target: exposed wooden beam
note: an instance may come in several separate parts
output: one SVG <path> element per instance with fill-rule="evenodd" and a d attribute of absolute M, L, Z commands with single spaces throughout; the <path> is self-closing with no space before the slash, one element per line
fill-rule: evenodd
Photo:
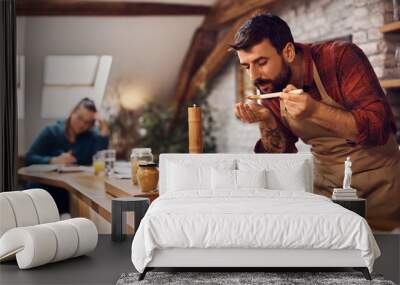
<path fill-rule="evenodd" d="M 253 15 L 262 11 L 261 9 L 257 9 L 252 11 L 239 19 L 228 29 L 210 53 L 204 62 L 196 71 L 193 76 L 189 77 L 189 83 L 185 82 L 185 86 L 181 86 L 183 89 L 179 89 L 175 97 L 178 102 L 174 116 L 169 127 L 169 131 L 173 130 L 181 114 L 181 112 L 186 102 L 194 98 L 198 92 L 206 83 L 210 79 L 220 70 L 233 54 L 228 51 L 230 42 L 232 44 L 236 32 L 243 23 Z M 190 50 L 187 57 L 193 56 L 196 51 Z"/>
<path fill-rule="evenodd" d="M 203 64 L 197 71 L 190 83 L 189 87 L 186 94 L 186 100 L 190 100 L 194 98 L 199 90 L 221 69 L 234 54 L 233 52 L 229 52 L 229 46 L 233 41 L 235 35 L 240 26 L 249 18 L 247 17 L 243 17 L 238 20 L 235 23 L 223 36 L 218 42 L 216 46 L 206 59 Z"/>
<path fill-rule="evenodd" d="M 181 113 L 183 107 L 187 101 L 194 98 L 202 86 L 223 67 L 224 63 L 229 59 L 230 55 L 228 51 L 229 44 L 233 42 L 234 36 L 237 30 L 242 24 L 246 20 L 256 13 L 265 12 L 266 8 L 270 9 L 276 0 L 248 0 L 244 1 L 238 0 L 219 0 L 213 8 L 211 12 L 207 15 L 201 27 L 202 30 L 213 31 L 219 32 L 223 29 L 235 22 L 235 23 L 225 34 L 218 44 L 214 44 L 215 47 L 205 61 L 197 59 L 197 46 L 199 41 L 199 35 L 195 35 L 194 39 L 191 46 L 188 51 L 178 79 L 178 84 L 176 89 L 175 98 L 177 105 L 175 114 L 170 124 L 169 130 L 172 131 Z M 191 66 L 192 62 L 204 62 L 199 68 Z"/>
<path fill-rule="evenodd" d="M 223 0 L 218 2 L 207 16 L 206 28 L 217 28 L 235 20 L 243 16 L 256 9 L 263 8 L 270 6 L 278 1 L 275 0 L 248 0 L 244 1 L 238 0 Z"/>
<path fill-rule="evenodd" d="M 195 32 L 188 50 L 185 57 L 179 73 L 177 85 L 175 91 L 175 95 L 174 100 L 176 103 L 176 110 L 173 118 L 169 126 L 169 131 L 172 131 L 180 115 L 180 111 L 185 103 L 186 101 L 186 93 L 188 89 L 193 76 L 213 49 L 216 43 L 218 32 L 214 30 L 204 30 L 201 26 Z"/>
<path fill-rule="evenodd" d="M 181 71 L 181 77 L 178 79 L 190 80 L 180 87 L 180 89 L 177 89 L 175 100 L 178 102 L 174 116 L 168 129 L 171 132 L 174 128 L 181 114 L 183 107 L 187 101 L 193 99 L 201 88 L 205 85 L 207 81 L 215 75 L 224 65 L 233 54 L 228 51 L 229 47 L 229 44 L 232 43 L 236 32 L 243 23 L 252 16 L 261 12 L 265 12 L 264 9 L 259 8 L 252 10 L 238 19 L 218 41 L 218 43 L 201 66 L 197 70 L 194 74 L 194 76 L 189 76 L 183 68 Z M 188 58 L 193 57 L 196 53 L 195 49 L 190 49 L 186 57 Z M 202 27 L 206 29 L 208 19 L 206 18 Z"/>
<path fill-rule="evenodd" d="M 210 6 L 200 5 L 193 5 L 179 4 L 142 2 L 120 1 L 108 1 L 72 0 L 17 0 L 16 2 L 17 16 L 144 16 L 167 15 L 173 15 L 177 16 L 182 15 L 204 15 L 210 12 L 211 10 Z"/>
<path fill-rule="evenodd" d="M 192 40 L 188 53 L 187 53 L 180 71 L 178 83 L 176 88 L 176 92 L 175 97 L 177 100 L 179 106 L 181 106 L 186 99 L 186 95 L 185 94 L 191 81 L 193 76 L 213 49 L 215 45 L 217 37 L 217 31 L 213 31 L 205 30 L 200 28 L 196 30 L 196 31 Z"/>

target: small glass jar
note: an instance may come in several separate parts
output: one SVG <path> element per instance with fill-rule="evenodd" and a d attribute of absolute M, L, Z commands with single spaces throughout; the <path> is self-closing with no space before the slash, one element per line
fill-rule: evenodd
<path fill-rule="evenodd" d="M 147 163 L 152 163 L 153 161 L 153 156 L 151 150 L 151 148 L 136 148 L 132 149 L 130 158 L 131 160 L 131 168 L 132 182 L 134 185 L 138 185 L 137 176 L 138 165 L 142 163 L 142 164 Z"/>
<path fill-rule="evenodd" d="M 143 164 L 139 164 L 139 167 L 137 173 L 137 178 L 140 188 L 142 192 L 151 192 L 156 190 L 157 188 L 159 176 L 159 172 L 156 163 L 145 163 Z"/>

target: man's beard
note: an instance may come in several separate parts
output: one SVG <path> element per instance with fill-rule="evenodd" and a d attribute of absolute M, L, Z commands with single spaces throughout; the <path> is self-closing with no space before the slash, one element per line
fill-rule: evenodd
<path fill-rule="evenodd" d="M 261 93 L 261 94 L 265 93 L 278 92 L 282 91 L 285 87 L 289 84 L 291 76 L 292 75 L 291 70 L 289 66 L 286 62 L 283 61 L 283 67 L 282 72 L 278 75 L 276 79 L 271 80 L 267 79 L 263 79 L 259 78 L 254 81 L 254 84 Z M 265 85 L 268 84 L 272 85 L 272 90 L 265 91 L 264 92 L 260 86 L 261 85 Z"/>

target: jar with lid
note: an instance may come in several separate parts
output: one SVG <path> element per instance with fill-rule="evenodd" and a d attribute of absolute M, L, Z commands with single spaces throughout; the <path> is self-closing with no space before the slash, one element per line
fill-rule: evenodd
<path fill-rule="evenodd" d="M 131 169 L 132 181 L 134 185 L 138 185 L 137 177 L 138 164 L 152 163 L 153 161 L 153 156 L 151 150 L 151 148 L 133 148 L 131 152 L 131 157 L 130 155 L 131 163 Z"/>
<path fill-rule="evenodd" d="M 148 192 L 155 191 L 157 188 L 159 176 L 159 172 L 156 163 L 146 163 L 144 164 L 139 164 L 139 167 L 137 173 L 137 178 L 140 188 L 142 192 Z"/>

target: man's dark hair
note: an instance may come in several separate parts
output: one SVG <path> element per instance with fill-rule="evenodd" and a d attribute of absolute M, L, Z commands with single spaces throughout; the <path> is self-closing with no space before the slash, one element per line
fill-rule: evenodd
<path fill-rule="evenodd" d="M 288 42 L 294 43 L 293 37 L 290 29 L 286 22 L 279 17 L 275 15 L 268 13 L 265 13 L 254 16 L 243 24 L 239 29 L 236 34 L 234 39 L 234 43 L 230 45 L 232 49 L 239 50 L 247 50 L 259 43 L 265 39 L 269 39 L 272 45 L 277 51 L 280 54 Z"/>
<path fill-rule="evenodd" d="M 74 108 L 72 112 L 74 112 L 80 108 L 81 107 L 83 107 L 88 110 L 93 112 L 97 112 L 97 109 L 95 105 L 94 101 L 86 97 L 87 98 L 84 98 L 80 101 L 78 103 Z"/>

